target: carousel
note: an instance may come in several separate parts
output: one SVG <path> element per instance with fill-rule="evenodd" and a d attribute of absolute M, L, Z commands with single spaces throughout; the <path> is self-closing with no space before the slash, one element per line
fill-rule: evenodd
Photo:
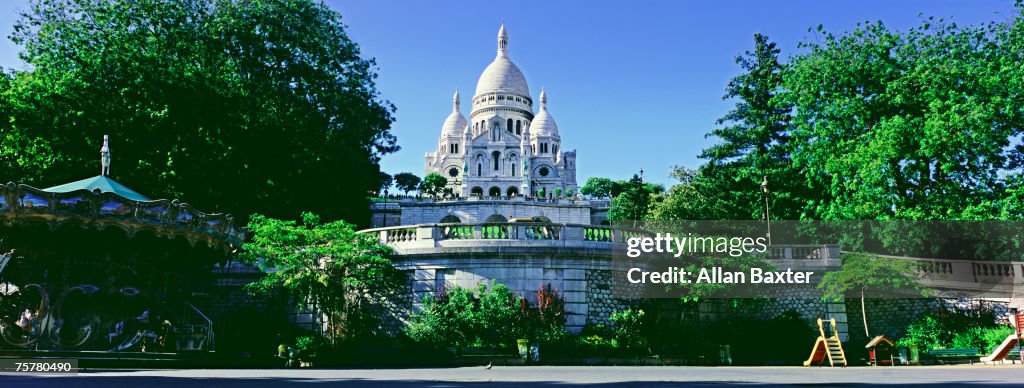
<path fill-rule="evenodd" d="M 45 189 L 12 183 L 0 186 L 0 351 L 36 352 L 49 351 L 156 352 L 170 353 L 214 351 L 215 345 L 214 322 L 190 299 L 210 286 L 212 268 L 223 262 L 241 245 L 243 234 L 229 215 L 204 213 L 176 200 L 153 200 L 109 178 L 110 152 L 106 136 L 101 153 L 101 175 Z"/>

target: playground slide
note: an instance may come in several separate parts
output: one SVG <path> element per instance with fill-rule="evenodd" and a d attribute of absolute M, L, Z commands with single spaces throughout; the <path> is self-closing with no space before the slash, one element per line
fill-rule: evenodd
<path fill-rule="evenodd" d="M 819 337 L 816 341 L 811 354 L 809 358 L 803 363 L 804 366 L 808 366 L 815 365 L 823 363 L 827 354 L 827 344 L 825 338 Z"/>
<path fill-rule="evenodd" d="M 1011 334 L 995 349 L 991 355 L 981 358 L 980 361 L 985 362 L 1003 361 L 1009 353 L 1017 344 L 1018 340 L 1016 334 Z"/>

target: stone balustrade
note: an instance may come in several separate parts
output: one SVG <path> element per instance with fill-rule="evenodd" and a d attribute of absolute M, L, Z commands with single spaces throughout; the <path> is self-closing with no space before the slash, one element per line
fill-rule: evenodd
<path fill-rule="evenodd" d="M 517 245 L 524 246 L 546 246 L 564 248 L 582 248 L 611 249 L 624 247 L 630 238 L 654 235 L 646 230 L 607 226 L 558 223 L 510 222 L 506 223 L 474 223 L 424 224 L 367 229 L 361 232 L 379 235 L 380 241 L 398 250 L 440 248 L 454 246 L 465 246 L 472 243 L 480 247 Z M 832 245 L 781 245 L 770 247 L 769 259 L 776 260 L 813 261 L 831 262 L 837 260 L 839 256 L 838 246 Z"/>
<path fill-rule="evenodd" d="M 511 244 L 527 246 L 546 246 L 564 248 L 588 248 L 595 249 L 604 248 L 611 249 L 616 244 L 624 244 L 628 238 L 650 234 L 641 230 L 592 225 L 526 222 L 522 223 L 510 222 L 509 223 L 441 224 L 426 224 L 369 229 L 361 232 L 377 234 L 381 242 L 391 246 L 401 252 L 406 249 L 440 248 L 451 246 L 465 246 L 469 244 L 483 246 L 507 246 Z"/>
<path fill-rule="evenodd" d="M 876 255 L 882 257 L 911 260 L 919 264 L 919 271 L 923 285 L 940 290 L 954 290 L 968 292 L 976 296 L 997 297 L 1011 297 L 1015 295 L 1024 293 L 1024 262 L 986 261 L 921 258 L 896 256 Z"/>

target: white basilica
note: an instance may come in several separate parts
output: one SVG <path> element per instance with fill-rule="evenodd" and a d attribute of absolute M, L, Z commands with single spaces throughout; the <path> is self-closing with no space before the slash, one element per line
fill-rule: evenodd
<path fill-rule="evenodd" d="M 468 121 L 460 110 L 460 94 L 456 91 L 453 103 L 453 111 L 444 122 L 438 144 L 438 151 L 426 153 L 426 173 L 436 172 L 448 178 L 448 188 L 460 197 L 479 196 L 509 196 L 536 195 L 543 190 L 544 196 L 551 197 L 558 188 L 563 194 L 576 193 L 575 150 L 564 151 L 557 125 L 548 111 L 546 93 L 542 90 L 539 96 L 540 110 L 535 114 L 527 82 L 522 72 L 508 57 L 508 36 L 502 24 L 498 34 L 497 56 L 479 77 Z"/>

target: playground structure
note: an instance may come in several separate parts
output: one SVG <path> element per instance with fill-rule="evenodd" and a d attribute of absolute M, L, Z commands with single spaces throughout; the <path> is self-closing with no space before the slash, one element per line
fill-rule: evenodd
<path fill-rule="evenodd" d="M 818 317 L 817 322 L 820 334 L 815 343 L 810 356 L 803 364 L 805 366 L 818 365 L 822 365 L 827 357 L 829 363 L 832 367 L 839 365 L 844 367 L 848 365 L 846 357 L 836 329 L 836 322 L 834 318 L 826 321 Z M 826 336 L 826 331 L 824 327 L 826 323 L 830 326 L 831 332 L 831 336 Z"/>
<path fill-rule="evenodd" d="M 1018 347 L 1018 334 L 1014 333 L 1006 337 L 1002 343 L 994 349 L 991 355 L 980 358 L 980 361 L 984 363 L 1004 362 L 1014 348 Z"/>
<path fill-rule="evenodd" d="M 868 351 L 868 361 L 870 365 L 875 366 L 886 364 L 892 366 L 894 365 L 894 343 L 883 335 L 879 335 L 870 340 L 865 346 Z"/>

